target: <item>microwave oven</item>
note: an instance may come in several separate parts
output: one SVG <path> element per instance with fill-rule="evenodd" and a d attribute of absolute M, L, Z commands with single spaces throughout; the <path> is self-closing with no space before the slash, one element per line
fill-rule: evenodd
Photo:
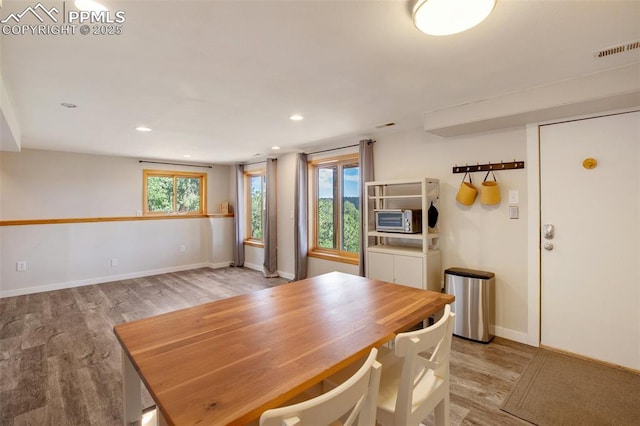
<path fill-rule="evenodd" d="M 412 233 L 422 233 L 422 210 L 418 209 L 381 209 L 379 210 L 374 210 L 375 222 L 375 230 L 383 232 Z"/>

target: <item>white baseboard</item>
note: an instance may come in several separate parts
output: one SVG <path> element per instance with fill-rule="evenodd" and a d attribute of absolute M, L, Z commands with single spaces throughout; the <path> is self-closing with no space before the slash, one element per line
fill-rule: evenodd
<path fill-rule="evenodd" d="M 229 267 L 232 262 L 233 261 L 228 261 L 224 262 L 208 263 L 208 266 L 213 269 L 216 269 Z"/>
<path fill-rule="evenodd" d="M 264 269 L 263 265 L 259 265 L 246 262 L 245 262 L 243 266 L 244 267 L 254 270 L 262 272 L 264 271 Z"/>
<path fill-rule="evenodd" d="M 519 343 L 528 344 L 528 334 L 523 332 L 519 332 L 514 330 L 501 327 L 497 326 L 490 326 L 490 331 L 496 336 L 517 342 Z"/>
<path fill-rule="evenodd" d="M 279 276 L 286 279 L 290 280 L 294 279 L 294 275 L 293 273 L 289 273 L 284 271 L 278 271 Z"/>
<path fill-rule="evenodd" d="M 59 283 L 50 284 L 41 286 L 23 288 L 5 291 L 0 292 L 0 298 L 10 297 L 43 292 L 70 288 L 104 283 L 129 279 L 139 278 L 149 276 L 195 269 L 206 267 L 211 267 L 211 263 L 198 263 L 193 264 L 142 271 L 126 274 L 105 276 L 81 280 Z M 227 262 L 224 266 L 228 266 Z"/>
<path fill-rule="evenodd" d="M 263 265 L 258 265 L 250 263 L 245 262 L 243 266 L 247 268 L 261 272 L 264 272 L 264 268 Z M 277 271 L 278 275 L 283 278 L 288 279 L 290 280 L 294 278 L 294 274 L 283 271 Z"/>

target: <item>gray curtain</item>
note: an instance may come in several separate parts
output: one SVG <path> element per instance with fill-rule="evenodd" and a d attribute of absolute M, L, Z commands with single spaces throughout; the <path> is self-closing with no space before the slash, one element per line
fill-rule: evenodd
<path fill-rule="evenodd" d="M 294 279 L 295 281 L 307 278 L 307 262 L 308 240 L 308 177 L 307 154 L 298 154 L 296 160 L 295 202 L 294 221 L 295 266 Z"/>
<path fill-rule="evenodd" d="M 234 266 L 241 267 L 244 265 L 244 228 L 245 224 L 244 217 L 245 213 L 244 182 L 244 167 L 241 163 L 235 166 L 235 181 L 236 185 L 235 198 L 235 210 L 234 214 L 235 234 Z"/>
<path fill-rule="evenodd" d="M 276 177 L 277 173 L 277 159 L 266 159 L 266 199 L 263 223 L 264 253 L 264 276 L 268 278 L 274 277 L 278 277 L 277 268 L 277 217 L 276 190 L 277 181 Z"/>
<path fill-rule="evenodd" d="M 366 254 L 365 250 L 367 240 L 366 229 L 364 229 L 365 218 L 363 212 L 365 212 L 366 200 L 367 195 L 366 193 L 365 182 L 374 181 L 374 165 L 373 148 L 374 140 L 369 139 L 367 140 L 361 140 L 359 144 L 360 194 L 360 242 L 359 265 L 359 274 L 365 277 L 365 270 Z M 369 217 L 369 221 L 373 221 L 373 217 Z"/>

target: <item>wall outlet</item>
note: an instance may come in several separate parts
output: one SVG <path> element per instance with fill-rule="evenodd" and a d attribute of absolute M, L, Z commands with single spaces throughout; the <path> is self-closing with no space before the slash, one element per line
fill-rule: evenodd
<path fill-rule="evenodd" d="M 18 272 L 22 272 L 27 270 L 27 262 L 25 261 L 18 261 L 16 264 L 16 271 Z"/>
<path fill-rule="evenodd" d="M 118 260 L 117 258 L 113 258 L 112 260 L 111 258 L 111 267 L 115 267 L 118 266 Z"/>
<path fill-rule="evenodd" d="M 179 247 L 179 251 L 182 253 L 186 252 L 186 246 L 184 245 L 180 245 Z"/>

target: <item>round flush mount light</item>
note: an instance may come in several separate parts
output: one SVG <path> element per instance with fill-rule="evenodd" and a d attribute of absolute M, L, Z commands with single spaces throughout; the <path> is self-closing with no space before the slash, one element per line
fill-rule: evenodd
<path fill-rule="evenodd" d="M 83 11 L 88 11 L 101 12 L 109 10 L 104 6 L 96 1 L 92 0 L 74 0 L 74 4 L 78 10 Z"/>
<path fill-rule="evenodd" d="M 136 130 L 140 132 L 150 132 L 152 129 L 148 127 L 144 126 L 140 126 L 136 127 Z"/>
<path fill-rule="evenodd" d="M 62 105 L 60 106 L 71 109 L 76 108 L 77 108 L 77 105 L 72 103 L 63 102 L 59 104 Z"/>
<path fill-rule="evenodd" d="M 278 146 L 274 146 L 270 148 L 273 150 L 278 150 L 282 149 Z"/>
<path fill-rule="evenodd" d="M 182 156 L 185 158 L 189 158 L 193 157 L 189 154 L 186 154 Z"/>
<path fill-rule="evenodd" d="M 477 25 L 488 17 L 495 7 L 496 0 L 417 0 L 413 9 L 413 18 L 415 26 L 421 31 L 427 34 L 436 36 L 456 34 L 467 30 Z"/>
<path fill-rule="evenodd" d="M 290 116 L 289 119 L 293 121 L 300 121 L 304 119 L 304 117 L 302 115 L 298 114 L 294 114 Z"/>

